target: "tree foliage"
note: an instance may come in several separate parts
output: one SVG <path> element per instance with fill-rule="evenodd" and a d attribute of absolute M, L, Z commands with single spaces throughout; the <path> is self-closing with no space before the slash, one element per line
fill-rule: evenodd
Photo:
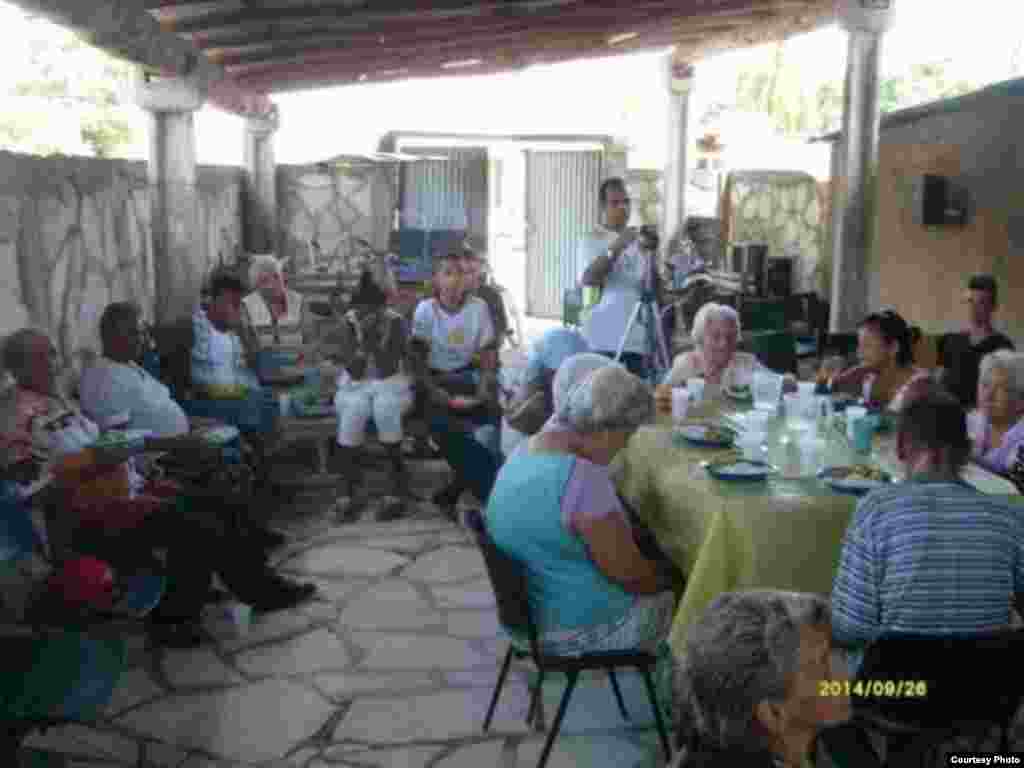
<path fill-rule="evenodd" d="M 736 90 L 736 107 L 742 110 L 769 114 L 777 131 L 783 135 L 795 136 L 828 132 L 840 128 L 843 108 L 843 82 L 828 80 L 814 84 L 793 60 L 786 57 L 784 43 L 775 45 L 773 54 L 747 66 L 739 73 Z M 974 89 L 974 84 L 947 76 L 947 61 L 918 63 L 908 72 L 883 79 L 879 85 L 880 108 L 883 113 L 927 102 L 961 95 Z"/>
<path fill-rule="evenodd" d="M 30 31 L 28 38 L 15 43 L 23 48 L 25 62 L 20 75 L 8 89 L 11 107 L 0 116 L 0 147 L 44 155 L 68 150 L 66 143 L 78 144 L 97 157 L 115 157 L 119 149 L 135 142 L 135 130 L 126 110 L 120 107 L 118 94 L 130 80 L 133 66 L 90 46 L 73 33 L 41 20 L 34 20 L 26 26 Z"/>

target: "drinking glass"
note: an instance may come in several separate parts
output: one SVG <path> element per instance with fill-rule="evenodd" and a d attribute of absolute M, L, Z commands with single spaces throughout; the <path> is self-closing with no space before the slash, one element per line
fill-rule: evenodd
<path fill-rule="evenodd" d="M 756 371 L 753 376 L 753 383 L 752 387 L 755 409 L 760 410 L 776 410 L 783 390 L 783 376 L 767 371 Z"/>
<path fill-rule="evenodd" d="M 674 387 L 672 390 L 672 418 L 674 423 L 679 423 L 685 420 L 689 404 L 690 393 L 687 387 Z"/>

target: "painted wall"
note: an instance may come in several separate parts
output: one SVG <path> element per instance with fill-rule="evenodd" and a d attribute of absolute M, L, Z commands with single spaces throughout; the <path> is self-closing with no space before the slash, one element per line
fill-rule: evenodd
<path fill-rule="evenodd" d="M 74 157 L 44 158 L 0 152 L 0 335 L 31 324 L 51 333 L 63 357 L 77 366 L 84 351 L 99 349 L 97 331 L 98 317 L 108 303 L 119 300 L 137 300 L 151 319 L 155 292 L 150 203 L 145 163 Z M 197 172 L 197 196 L 199 229 L 192 262 L 183 274 L 198 285 L 220 258 L 231 262 L 240 249 L 242 172 L 238 169 L 201 167 Z"/>
<path fill-rule="evenodd" d="M 915 121 L 883 128 L 880 145 L 877 224 L 870 272 L 869 299 L 871 307 L 891 306 L 932 333 L 957 329 L 965 320 L 965 309 L 961 302 L 964 280 L 974 272 L 991 272 L 999 279 L 1003 301 L 997 321 L 1020 345 L 1024 340 L 1024 303 L 1018 299 L 1024 283 L 1024 98 L 1024 81 L 1016 81 L 967 96 Z M 914 179 L 925 173 L 948 175 L 968 190 L 972 212 L 966 227 L 924 229 L 914 221 Z"/>
<path fill-rule="evenodd" d="M 385 165 L 344 167 L 335 165 L 318 164 L 305 166 L 279 165 L 277 171 L 280 237 L 279 255 L 284 258 L 291 257 L 291 266 L 300 269 L 309 265 L 308 241 L 315 236 L 325 256 L 347 264 L 352 253 L 349 237 L 360 237 L 371 243 L 375 249 L 387 248 L 397 192 L 395 166 Z"/>

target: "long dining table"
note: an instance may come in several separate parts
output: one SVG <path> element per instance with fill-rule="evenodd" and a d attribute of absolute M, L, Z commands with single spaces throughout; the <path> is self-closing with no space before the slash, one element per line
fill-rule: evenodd
<path fill-rule="evenodd" d="M 857 497 L 835 491 L 816 476 L 823 467 L 870 463 L 892 474 L 895 480 L 901 479 L 892 435 L 877 435 L 870 457 L 855 453 L 845 434 L 831 426 L 822 430 L 772 414 L 758 416 L 752 409 L 724 402 L 701 404 L 700 413 L 682 424 L 727 419 L 749 435 L 744 442 L 744 456 L 768 461 L 777 471 L 766 480 L 717 480 L 708 473 L 705 462 L 724 457 L 723 451 L 695 446 L 681 439 L 670 416 L 659 416 L 656 424 L 639 429 L 611 468 L 620 492 L 634 507 L 666 553 L 687 577 L 668 640 L 676 653 L 682 652 L 688 629 L 717 595 L 728 591 L 766 588 L 830 594 L 843 538 L 856 507 Z M 1020 499 L 1010 482 L 971 464 L 964 478 L 984 492 Z"/>

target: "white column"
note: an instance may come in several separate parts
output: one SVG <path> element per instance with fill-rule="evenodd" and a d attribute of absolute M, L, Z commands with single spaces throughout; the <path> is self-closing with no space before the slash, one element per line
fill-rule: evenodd
<path fill-rule="evenodd" d="M 204 274 L 198 237 L 198 215 L 196 189 L 196 167 L 193 114 L 204 104 L 205 95 L 195 81 L 179 78 L 150 78 L 140 75 L 135 88 L 136 103 L 150 114 L 150 149 L 148 167 L 151 201 L 156 304 L 154 317 L 159 324 L 171 322 L 187 314 L 198 299 Z"/>
<path fill-rule="evenodd" d="M 276 188 L 276 165 L 274 152 L 273 137 L 279 126 L 279 115 L 276 109 L 267 116 L 248 118 L 246 122 L 246 136 L 245 159 L 247 175 L 245 220 L 246 248 L 250 253 L 268 253 L 278 249 L 278 238 Z"/>
<path fill-rule="evenodd" d="M 879 125 L 879 74 L 882 38 L 891 21 L 893 0 L 837 0 L 837 13 L 849 36 L 842 134 L 835 148 L 839 175 L 834 180 L 834 198 L 832 228 L 832 292 L 830 327 L 833 332 L 851 331 L 868 312 L 868 280 L 867 271 L 876 213 L 873 192 L 877 182 Z"/>
<path fill-rule="evenodd" d="M 667 165 L 663 175 L 664 213 L 662 241 L 667 244 L 681 235 L 686 216 L 686 189 L 688 181 L 689 143 L 689 116 L 690 98 L 694 81 L 694 69 L 674 51 L 667 56 L 668 81 L 670 93 Z"/>

